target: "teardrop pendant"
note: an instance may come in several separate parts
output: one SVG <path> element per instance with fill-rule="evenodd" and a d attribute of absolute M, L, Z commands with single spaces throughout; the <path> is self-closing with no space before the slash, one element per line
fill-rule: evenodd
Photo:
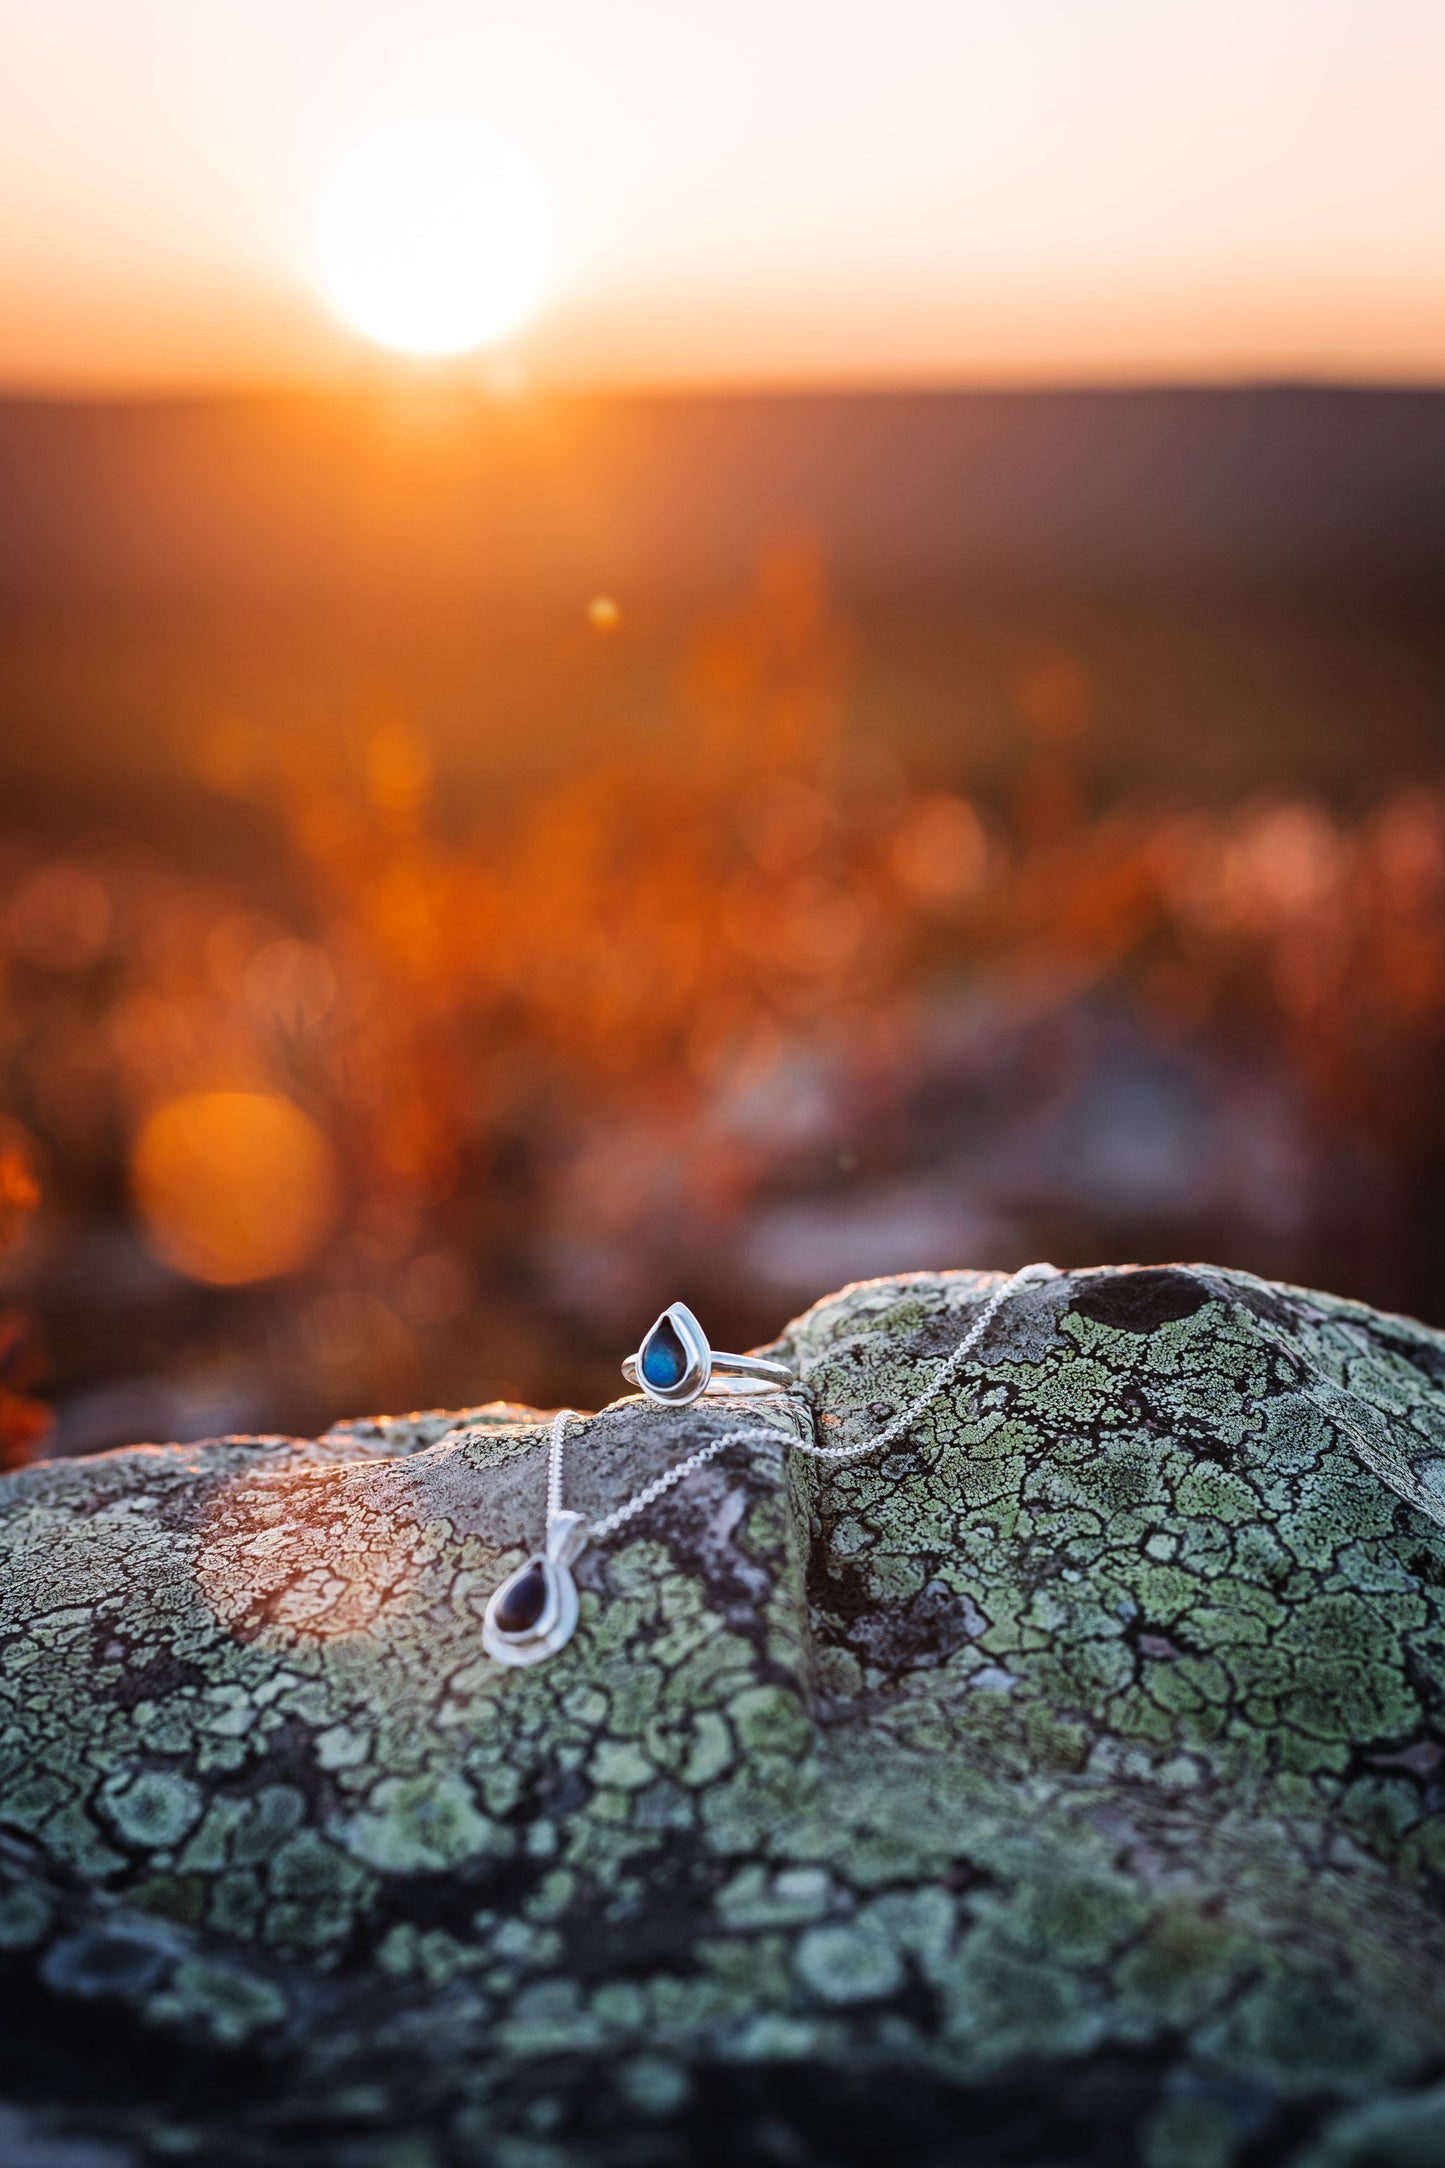
<path fill-rule="evenodd" d="M 549 1526 L 545 1551 L 530 1558 L 493 1591 L 487 1605 L 483 1625 L 483 1647 L 494 1660 L 511 1667 L 523 1667 L 543 1660 L 563 1648 L 576 1630 L 579 1612 L 578 1592 L 570 1567 L 587 1541 L 587 1530 L 580 1514 L 562 1513 Z"/>

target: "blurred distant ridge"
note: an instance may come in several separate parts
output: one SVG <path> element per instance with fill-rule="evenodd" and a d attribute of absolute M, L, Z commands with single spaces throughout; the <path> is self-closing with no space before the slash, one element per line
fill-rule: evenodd
<path fill-rule="evenodd" d="M 855 591 L 945 588 L 958 582 L 1228 584 L 1411 583 L 1445 560 L 1445 393 L 1279 386 L 1258 388 L 961 394 L 503 399 L 451 392 L 135 403 L 0 402 L 0 599 L 207 598 L 390 591 L 536 600 L 602 580 L 684 600 L 744 576 L 762 535 L 797 524 L 818 535 L 839 584 Z"/>

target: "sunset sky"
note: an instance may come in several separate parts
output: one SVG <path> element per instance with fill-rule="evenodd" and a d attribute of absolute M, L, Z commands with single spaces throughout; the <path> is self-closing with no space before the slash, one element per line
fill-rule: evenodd
<path fill-rule="evenodd" d="M 336 168 L 377 127 L 422 115 L 478 123 L 506 139 L 536 175 L 550 207 L 551 255 L 539 306 L 522 328 L 465 368 L 537 383 L 977 382 L 1299 374 L 1445 379 L 1445 5 L 1432 0 L 694 0 L 62 0 L 0 0 L 0 384 L 14 389 L 129 390 L 356 380 L 384 365 L 322 298 L 318 211 Z"/>

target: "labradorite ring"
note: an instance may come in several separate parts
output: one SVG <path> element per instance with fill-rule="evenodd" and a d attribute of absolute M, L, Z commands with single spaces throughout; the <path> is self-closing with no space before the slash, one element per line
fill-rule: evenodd
<path fill-rule="evenodd" d="M 622 1362 L 623 1377 L 653 1401 L 667 1405 L 686 1405 L 704 1394 L 753 1395 L 776 1393 L 796 1383 L 793 1368 L 779 1361 L 713 1350 L 693 1313 L 681 1302 L 670 1305 L 658 1318 L 635 1353 Z"/>

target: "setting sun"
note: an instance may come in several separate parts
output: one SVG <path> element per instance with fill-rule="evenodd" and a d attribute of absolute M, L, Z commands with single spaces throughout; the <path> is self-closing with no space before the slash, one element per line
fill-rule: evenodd
<path fill-rule="evenodd" d="M 317 230 L 322 281 L 331 303 L 352 326 L 383 346 L 419 356 L 447 356 L 485 346 L 516 328 L 533 310 L 541 292 L 548 251 L 549 212 L 540 181 L 522 155 L 506 141 L 461 118 L 418 116 L 390 123 L 360 143 L 336 171 L 323 197 Z"/>

